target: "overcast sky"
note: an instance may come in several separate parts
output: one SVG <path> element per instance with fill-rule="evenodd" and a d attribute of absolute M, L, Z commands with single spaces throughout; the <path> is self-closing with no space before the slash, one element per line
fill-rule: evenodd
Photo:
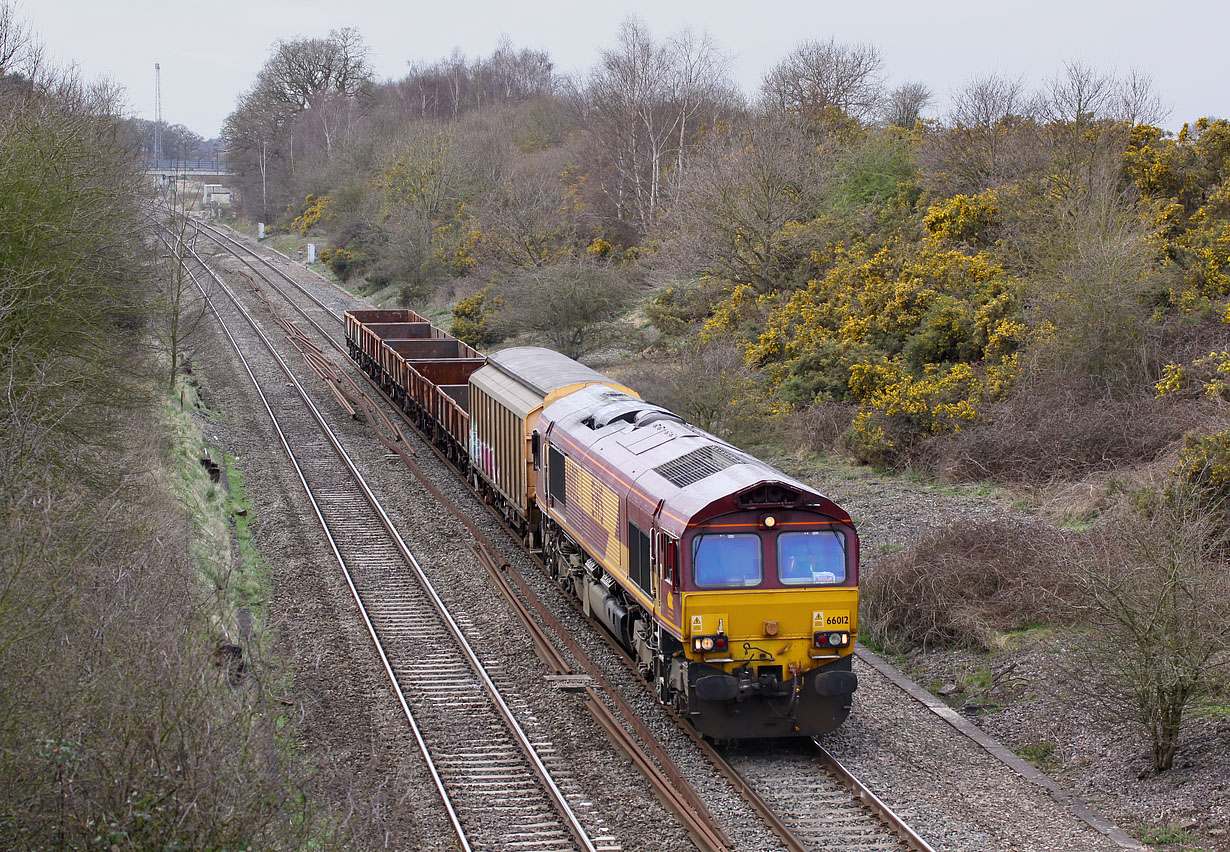
<path fill-rule="evenodd" d="M 1021 77 L 1036 87 L 1071 60 L 1124 74 L 1135 68 L 1151 76 L 1158 94 L 1174 109 L 1165 124 L 1172 129 L 1201 116 L 1230 117 L 1230 50 L 1226 49 L 1230 0 L 1152 2 L 1091 0 L 949 0 L 940 3 L 770 0 L 764 4 L 723 0 L 616 0 L 602 4 L 556 0 L 438 0 L 431 2 L 364 0 L 215 0 L 188 4 L 174 0 L 17 0 L 19 12 L 30 21 L 54 62 L 77 65 L 86 78 L 107 77 L 124 87 L 132 115 L 154 118 L 154 63 L 161 63 L 164 121 L 181 124 L 206 137 L 216 136 L 239 95 L 249 87 L 277 39 L 323 36 L 332 28 L 356 26 L 370 48 L 376 74 L 383 79 L 404 77 L 408 62 L 431 62 L 459 47 L 469 58 L 490 55 L 504 33 L 518 46 L 548 51 L 560 72 L 581 72 L 593 66 L 600 50 L 614 45 L 618 25 L 629 14 L 636 14 L 659 40 L 687 27 L 710 34 L 732 58 L 731 74 L 746 92 L 754 92 L 762 75 L 804 38 L 873 43 L 883 54 L 891 84 L 919 80 L 937 95 L 933 113 L 945 109 L 949 93 L 973 77 L 995 72 Z"/>

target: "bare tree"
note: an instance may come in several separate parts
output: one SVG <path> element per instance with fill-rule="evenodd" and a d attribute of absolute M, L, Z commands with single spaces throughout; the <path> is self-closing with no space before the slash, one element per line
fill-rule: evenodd
<path fill-rule="evenodd" d="M 1211 506 L 1189 486 L 1175 485 L 1147 518 L 1123 517 L 1071 556 L 1068 568 L 1081 593 L 1076 604 L 1094 628 L 1089 636 L 1092 660 L 1084 669 L 1086 682 L 1103 701 L 1107 712 L 1117 717 L 1125 708 L 1150 739 L 1154 771 L 1170 769 L 1180 740 L 1183 716 L 1188 703 L 1230 669 L 1230 611 L 1223 605 L 1230 593 L 1230 565 L 1227 561 L 1227 532 L 1219 506 Z"/>
<path fill-rule="evenodd" d="M 516 50 L 509 36 L 503 35 L 494 54 L 480 66 L 493 83 L 492 92 L 496 98 L 508 104 L 550 94 L 554 89 L 553 63 L 545 52 L 526 49 Z"/>
<path fill-rule="evenodd" d="M 596 134 L 606 152 L 613 175 L 607 190 L 618 219 L 632 224 L 640 234 L 648 233 L 657 215 L 665 161 L 672 143 L 677 117 L 666 109 L 670 96 L 670 66 L 666 51 L 656 43 L 640 21 L 630 17 L 621 24 L 617 48 L 602 51 L 598 68 L 592 71 L 583 95 L 585 122 Z"/>
<path fill-rule="evenodd" d="M 157 296 L 153 309 L 152 331 L 168 361 L 168 388 L 173 389 L 179 374 L 182 355 L 189 340 L 208 314 L 207 300 L 195 298 L 196 282 L 188 268 L 195 246 L 196 231 L 190 226 L 189 213 L 200 197 L 200 191 L 190 195 L 175 182 L 163 199 L 165 206 L 165 228 L 169 236 L 158 254 L 159 262 L 153 274 Z"/>
<path fill-rule="evenodd" d="M 1048 80 L 1039 101 L 1041 114 L 1048 120 L 1046 132 L 1053 154 L 1058 186 L 1064 192 L 1082 192 L 1119 171 L 1123 152 L 1129 141 L 1131 122 L 1120 112 L 1126 105 L 1123 85 L 1112 74 L 1099 71 L 1081 62 L 1070 62 L 1054 77 Z M 1145 96 L 1143 81 L 1136 82 L 1137 96 Z"/>
<path fill-rule="evenodd" d="M 932 93 L 925 84 L 913 82 L 901 85 L 890 94 L 885 103 L 884 121 L 889 125 L 909 130 L 914 128 L 921 114 L 933 101 Z"/>
<path fill-rule="evenodd" d="M 831 182 L 832 164 L 791 120 L 767 117 L 745 129 L 710 135 L 697 151 L 680 190 L 680 201 L 671 217 L 672 235 L 663 254 L 675 263 L 679 274 L 706 274 L 728 282 L 751 283 L 761 292 L 770 293 L 781 287 L 797 264 L 796 247 L 785 225 L 812 219 L 820 208 L 824 191 Z"/>
<path fill-rule="evenodd" d="M 718 340 L 705 343 L 693 339 L 677 357 L 656 359 L 655 363 L 631 374 L 628 380 L 648 399 L 672 410 L 689 422 L 707 431 L 729 438 L 739 424 L 741 413 L 734 403 L 749 396 L 756 385 L 739 349 L 730 341 Z"/>
<path fill-rule="evenodd" d="M 574 261 L 524 271 L 496 290 L 503 305 L 492 324 L 502 338 L 525 332 L 572 358 L 579 358 L 600 348 L 610 339 L 611 320 L 628 305 L 633 292 L 632 284 L 623 274 L 604 266 L 586 261 Z"/>
<path fill-rule="evenodd" d="M 1116 100 L 1116 83 L 1112 75 L 1099 71 L 1084 63 L 1079 61 L 1065 63 L 1063 70 L 1054 77 L 1047 80 L 1039 104 L 1042 117 L 1051 122 L 1081 125 L 1087 125 L 1100 120 L 1112 119 Z"/>
<path fill-rule="evenodd" d="M 33 38 L 28 23 L 18 19 L 15 0 L 3 0 L 0 4 L 0 77 L 15 73 L 27 73 L 32 62 L 42 51 Z"/>
<path fill-rule="evenodd" d="M 1164 102 L 1157 94 L 1153 86 L 1152 77 L 1134 69 L 1119 84 L 1117 94 L 1117 117 L 1131 125 L 1156 125 L 1165 120 L 1172 112 L 1172 107 Z"/>
<path fill-rule="evenodd" d="M 950 194 L 975 193 L 1027 175 L 1044 161 L 1035 118 L 1036 106 L 1020 79 L 992 75 L 973 79 L 952 96 L 952 106 L 946 121 L 947 128 L 929 137 L 918 152 L 920 164 L 933 181 L 940 182 L 939 191 Z"/>
<path fill-rule="evenodd" d="M 949 115 L 949 123 L 955 127 L 990 129 L 1019 118 L 1032 116 L 1035 110 L 1021 78 L 1008 78 L 997 74 L 975 78 L 952 96 L 953 105 Z"/>
<path fill-rule="evenodd" d="M 277 42 L 251 89 L 241 99 L 224 124 L 223 138 L 233 167 L 239 172 L 243 184 L 254 190 L 259 183 L 262 215 L 268 215 L 272 207 L 285 200 L 280 187 L 270 187 L 276 171 L 285 170 L 288 176 L 295 174 L 296 134 L 321 141 L 326 161 L 332 157 L 335 147 L 348 136 L 355 116 L 354 101 L 369 88 L 372 76 L 365 45 L 356 29 L 346 28 L 331 31 L 328 37 Z M 306 113 L 311 120 L 301 120 Z"/>
<path fill-rule="evenodd" d="M 371 81 L 371 70 L 368 63 L 368 51 L 356 29 L 343 28 L 331 31 L 328 37 L 275 42 L 274 51 L 258 75 L 258 85 L 274 99 L 288 105 L 296 112 L 313 108 L 321 97 L 334 93 L 353 97 L 358 95 Z"/>
<path fill-rule="evenodd" d="M 689 143 L 689 131 L 694 129 L 693 122 L 705 109 L 726 103 L 732 103 L 738 98 L 728 79 L 729 56 L 723 54 L 708 33 L 697 35 L 688 28 L 669 40 L 668 48 L 674 59 L 674 82 L 675 96 L 678 102 L 678 138 L 673 178 L 677 186 L 686 174 L 686 160 Z"/>
<path fill-rule="evenodd" d="M 457 47 L 447 58 L 430 64 L 412 63 L 408 75 L 397 84 L 412 112 L 423 118 L 456 118 L 465 111 L 498 103 L 516 103 L 552 94 L 557 86 L 550 56 L 544 52 L 526 49 L 516 50 L 508 36 L 503 36 L 491 57 L 469 61 Z"/>
<path fill-rule="evenodd" d="M 544 265 L 556 261 L 577 242 L 578 227 L 568 212 L 569 204 L 568 189 L 559 178 L 567 166 L 562 151 L 554 147 L 531 157 L 522 156 L 510 167 L 509 172 L 479 203 L 478 210 L 483 247 L 488 256 L 498 263 L 519 267 Z"/>
<path fill-rule="evenodd" d="M 258 86 L 241 98 L 235 110 L 227 118 L 223 126 L 222 139 L 230 163 L 237 172 L 244 189 L 241 197 L 248 199 L 260 198 L 260 206 L 253 211 L 265 218 L 270 216 L 277 202 L 284 199 L 284 175 L 290 131 L 295 116 L 287 106 L 271 98 Z M 256 207 L 249 201 L 244 201 L 250 210 Z"/>
<path fill-rule="evenodd" d="M 865 120 L 874 115 L 878 109 L 883 95 L 882 57 L 878 49 L 869 44 L 843 44 L 831 38 L 824 42 L 809 40 L 801 43 L 766 75 L 761 84 L 761 92 L 767 106 L 778 111 L 798 115 L 810 121 L 824 120 L 829 112 L 835 110 L 854 119 Z"/>
<path fill-rule="evenodd" d="M 689 145 L 689 130 L 699 112 L 708 109 L 719 115 L 734 91 L 725 74 L 725 61 L 710 39 L 685 32 L 664 44 L 658 44 L 640 21 L 629 16 L 620 27 L 617 48 L 602 51 L 599 64 L 580 89 L 574 80 L 572 95 L 583 124 L 592 132 L 607 170 L 598 173 L 616 218 L 642 236 L 651 232 L 664 207 L 667 172 L 680 167 L 681 157 Z"/>

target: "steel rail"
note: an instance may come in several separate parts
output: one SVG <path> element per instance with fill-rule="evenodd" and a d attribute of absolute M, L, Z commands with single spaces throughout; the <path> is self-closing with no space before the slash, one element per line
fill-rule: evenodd
<path fill-rule="evenodd" d="M 360 614 L 425 762 L 433 782 L 462 848 L 468 852 L 472 849 L 458 815 L 445 788 L 429 749 L 369 616 L 314 494 L 281 426 L 250 365 L 233 334 L 210 297 L 191 270 L 186 270 L 200 291 L 252 383 L 277 435 L 282 449 L 293 467 L 336 561 L 359 608 Z M 295 385 L 305 403 L 314 411 L 313 405 L 284 364 L 282 369 Z M 232 297 L 235 306 L 246 315 L 245 309 Z M 275 351 L 274 356 L 281 362 Z"/>
<path fill-rule="evenodd" d="M 469 663 L 482 682 L 489 696 L 547 789 L 550 797 L 567 822 L 571 834 L 587 852 L 597 852 L 595 846 L 509 707 L 462 631 L 383 507 L 306 391 L 247 310 L 241 305 L 228 286 L 192 251 L 193 257 L 228 294 L 240 312 L 265 344 L 310 411 L 327 439 L 380 519 L 400 552 L 414 571 L 431 601 Z M 342 570 L 396 692 L 420 743 L 421 750 L 426 747 L 367 612 L 366 607 L 334 542 L 308 484 L 279 426 L 279 440 L 291 459 Z M 432 772 L 463 845 L 470 849 L 452 806 L 443 790 L 443 783 L 433 767 Z M 209 305 L 225 328 L 220 314 L 205 291 L 201 289 Z M 276 425 L 276 418 L 262 392 L 262 403 Z M 237 343 L 227 328 L 227 336 L 238 353 Z M 245 360 L 245 368 L 255 383 L 255 378 Z M 431 762 L 429 749 L 423 755 Z"/>
<path fill-rule="evenodd" d="M 896 834 L 903 839 L 913 852 L 935 852 L 932 846 L 918 834 L 868 787 L 833 756 L 822 744 L 818 738 L 812 738 L 821 763 L 833 776 L 850 789 L 855 798 L 861 802 Z"/>
<path fill-rule="evenodd" d="M 569 637 L 565 643 L 585 669 L 591 683 L 584 686 L 587 707 L 612 740 L 654 787 L 660 799 L 679 817 L 690 834 L 702 848 L 716 852 L 729 852 L 731 842 L 694 789 L 679 773 L 673 762 L 576 642 Z M 502 595 L 531 634 L 542 658 L 558 674 L 571 674 L 573 670 L 551 642 L 530 611 L 531 605 L 559 637 L 567 635 L 561 625 L 545 608 L 541 600 L 505 562 L 498 563 L 489 550 L 481 544 L 473 552 L 489 573 Z M 603 694 L 613 701 L 649 749 L 658 763 L 652 760 L 623 726 L 619 718 L 602 699 Z M 519 599 L 509 581 L 511 575 L 528 604 Z"/>
<path fill-rule="evenodd" d="M 190 222 L 198 231 L 225 248 L 227 244 L 239 248 L 259 261 L 288 282 L 302 290 L 307 297 L 317 304 L 317 306 L 336 317 L 341 322 L 345 323 L 342 317 L 332 313 L 332 309 L 315 296 L 304 289 L 302 283 L 297 281 L 258 252 L 236 239 L 226 234 L 216 226 L 191 218 Z M 250 266 L 250 262 L 243 258 L 239 258 Z M 232 247 L 231 254 L 238 256 Z M 288 262 L 295 262 L 287 257 Z"/>

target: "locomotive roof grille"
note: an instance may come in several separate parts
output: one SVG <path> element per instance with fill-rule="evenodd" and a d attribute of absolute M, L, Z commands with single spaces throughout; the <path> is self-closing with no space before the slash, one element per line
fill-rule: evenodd
<path fill-rule="evenodd" d="M 738 455 L 723 447 L 717 446 L 707 446 L 689 452 L 677 458 L 653 468 L 657 473 L 679 488 L 683 488 L 700 481 L 735 464 L 748 463 L 748 459 Z"/>
<path fill-rule="evenodd" d="M 670 420 L 682 423 L 682 418 L 666 409 L 648 404 L 641 400 L 622 393 L 613 392 L 602 394 L 602 397 L 610 401 L 595 411 L 582 422 L 591 429 L 600 429 L 617 422 L 631 423 L 638 428 L 656 420 Z"/>
<path fill-rule="evenodd" d="M 768 483 L 740 495 L 737 502 L 744 508 L 786 505 L 792 505 L 800 501 L 802 495 L 797 491 L 783 485 Z"/>

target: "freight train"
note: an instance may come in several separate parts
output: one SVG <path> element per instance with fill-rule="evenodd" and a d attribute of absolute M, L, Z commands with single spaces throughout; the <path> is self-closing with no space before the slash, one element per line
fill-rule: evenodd
<path fill-rule="evenodd" d="M 535 551 L 539 551 L 551 577 L 622 644 L 659 696 L 705 735 L 718 740 L 821 735 L 838 727 L 849 714 L 857 680 L 850 666 L 858 624 L 858 538 L 848 513 L 810 487 L 642 398 L 632 389 L 555 351 L 537 347 L 513 347 L 485 356 L 408 310 L 358 310 L 345 314 L 349 353 Z"/>

